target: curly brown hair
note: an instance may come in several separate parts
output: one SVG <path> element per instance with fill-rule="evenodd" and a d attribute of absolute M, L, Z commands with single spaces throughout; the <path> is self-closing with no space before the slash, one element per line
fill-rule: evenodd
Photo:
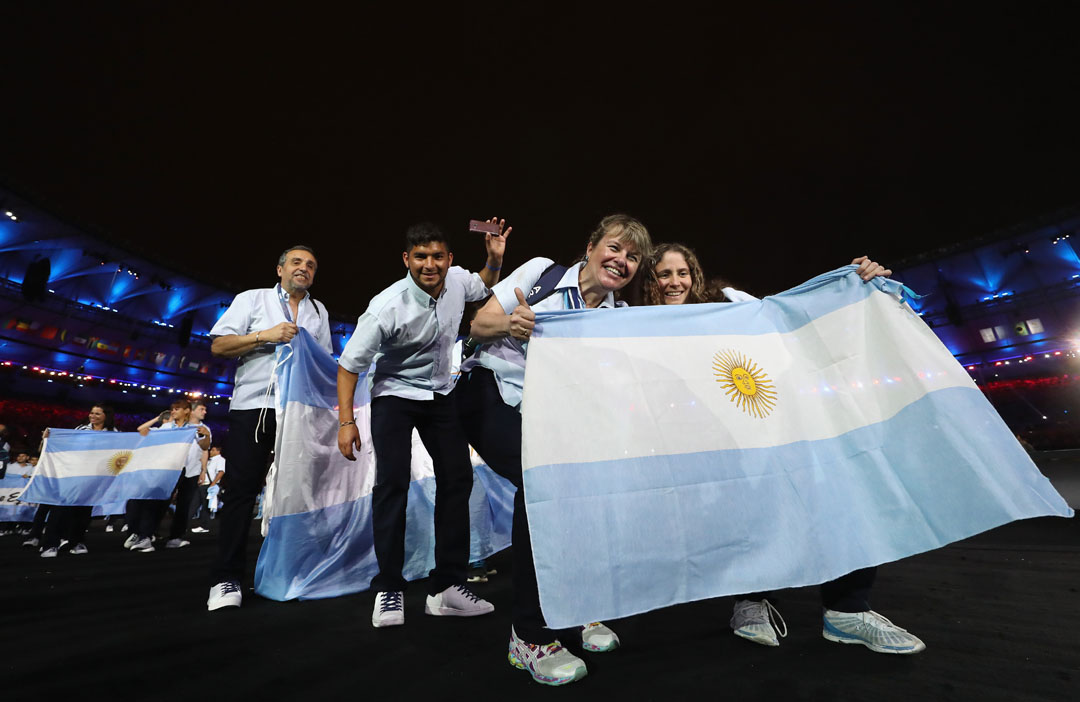
<path fill-rule="evenodd" d="M 682 255 L 688 266 L 691 278 L 691 288 L 687 296 L 686 303 L 699 303 L 711 301 L 706 292 L 706 280 L 698 258 L 692 249 L 682 244 L 676 243 L 664 243 L 656 246 L 646 262 L 646 275 L 644 279 L 644 296 L 646 305 L 657 305 L 664 304 L 655 270 L 666 253 L 673 252 Z"/>

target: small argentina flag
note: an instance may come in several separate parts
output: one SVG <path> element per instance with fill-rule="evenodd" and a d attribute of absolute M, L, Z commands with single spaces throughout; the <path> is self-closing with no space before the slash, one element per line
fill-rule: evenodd
<path fill-rule="evenodd" d="M 172 493 L 196 435 L 195 427 L 151 431 L 145 438 L 137 432 L 86 431 L 51 428 L 38 466 L 29 484 L 20 497 L 20 501 L 54 505 L 84 506 L 123 502 L 129 499 L 168 499 Z"/>

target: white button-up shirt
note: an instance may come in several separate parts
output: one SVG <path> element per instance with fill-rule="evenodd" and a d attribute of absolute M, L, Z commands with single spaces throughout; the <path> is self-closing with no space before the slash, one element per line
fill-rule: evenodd
<path fill-rule="evenodd" d="M 202 485 L 209 485 L 219 473 L 225 471 L 225 458 L 220 454 L 216 456 L 212 456 L 208 459 L 206 480 Z"/>
<path fill-rule="evenodd" d="M 436 300 L 419 287 L 409 274 L 377 295 L 359 318 L 355 331 L 347 343 L 339 360 L 340 366 L 349 372 L 360 373 L 367 371 L 374 360 L 375 366 L 371 381 L 371 397 L 390 395 L 407 399 L 432 400 L 435 394 L 446 395 L 452 391 L 456 379 L 451 375 L 454 347 L 465 303 L 486 299 L 490 293 L 479 275 L 456 266 L 449 268 L 441 294 Z"/>
<path fill-rule="evenodd" d="M 527 344 L 509 336 L 496 342 L 480 346 L 474 354 L 462 364 L 461 371 L 466 372 L 478 366 L 491 370 L 496 378 L 500 394 L 504 402 L 513 407 L 521 405 L 525 368 L 525 351 Z M 492 291 L 507 315 L 511 314 L 518 304 L 514 289 L 519 287 L 527 297 L 542 275 L 554 262 L 549 258 L 535 258 L 528 261 L 496 285 Z M 578 280 L 583 262 L 569 267 L 551 294 L 531 307 L 536 312 L 570 309 L 575 307 L 574 300 L 582 300 Z M 603 308 L 615 307 L 614 296 L 610 291 L 598 307 Z"/>
<path fill-rule="evenodd" d="M 300 300 L 298 307 L 298 320 L 292 320 L 288 294 L 279 284 L 270 289 L 254 289 L 240 293 L 210 331 L 210 336 L 244 335 L 268 329 L 282 322 L 292 321 L 312 334 L 319 344 L 329 352 L 333 352 L 328 313 L 323 305 L 307 294 Z M 275 344 L 264 344 L 238 358 L 230 410 L 248 410 L 274 407 L 274 394 L 266 395 L 274 368 Z"/>
<path fill-rule="evenodd" d="M 203 450 L 199 445 L 199 441 L 202 437 L 197 433 L 195 439 L 189 449 L 189 453 L 185 461 L 184 468 L 184 477 L 189 478 L 201 475 Z M 153 429 L 168 429 L 179 427 L 174 422 L 170 420 Z M 192 427 L 207 426 L 203 423 L 189 423 L 184 425 L 184 427 Z M 208 425 L 206 430 L 210 431 Z"/>

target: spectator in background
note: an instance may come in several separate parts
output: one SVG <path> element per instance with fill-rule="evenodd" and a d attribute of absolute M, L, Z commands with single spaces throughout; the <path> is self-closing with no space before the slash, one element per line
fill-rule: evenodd
<path fill-rule="evenodd" d="M 45 526 L 41 557 L 55 557 L 63 539 L 75 545 L 69 550 L 72 555 L 88 554 L 88 549 L 84 541 L 92 515 L 93 506 L 54 506 L 50 512 Z M 76 427 L 75 430 L 96 431 L 116 431 L 113 409 L 105 405 L 98 404 L 91 407 L 87 422 Z M 48 438 L 48 428 L 43 434 L 43 438 Z"/>
<path fill-rule="evenodd" d="M 221 454 L 220 446 L 212 445 L 209 451 L 209 458 L 205 468 L 199 477 L 199 482 L 195 505 L 197 509 L 193 513 L 193 519 L 197 510 L 198 514 L 198 525 L 192 528 L 192 533 L 207 533 L 209 529 L 209 522 L 212 517 L 208 502 L 208 495 L 210 488 L 217 486 L 225 474 L 225 459 Z"/>
<path fill-rule="evenodd" d="M 30 462 L 30 456 L 27 451 L 19 450 L 15 455 L 15 461 L 8 465 L 8 473 L 12 475 L 18 475 L 25 478 L 29 478 L 33 474 L 34 467 Z"/>

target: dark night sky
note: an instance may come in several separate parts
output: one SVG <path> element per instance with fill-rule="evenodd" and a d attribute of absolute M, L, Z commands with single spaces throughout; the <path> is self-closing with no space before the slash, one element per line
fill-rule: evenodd
<path fill-rule="evenodd" d="M 238 289 L 272 284 L 274 257 L 288 243 L 307 242 L 319 251 L 321 266 L 314 293 L 340 314 L 356 315 L 374 293 L 402 275 L 400 235 L 410 222 L 432 218 L 455 234 L 459 265 L 482 266 L 482 243 L 463 231 L 469 217 L 506 216 L 514 226 L 507 266 L 542 254 L 570 261 L 600 216 L 625 210 L 645 221 L 656 241 L 679 240 L 698 248 L 707 272 L 725 275 L 760 295 L 788 287 L 864 252 L 887 263 L 1080 202 L 1080 166 L 1076 103 L 1080 88 L 1076 11 L 1052 4 L 761 3 L 765 9 L 659 3 L 645 11 L 568 4 L 509 9 L 469 3 L 431 14 L 409 4 L 396 17 L 361 8 L 342 12 L 293 4 L 275 13 L 263 5 L 224 8 L 225 3 L 5 3 L 1 35 L 0 179 L 128 248 L 182 265 Z"/>

